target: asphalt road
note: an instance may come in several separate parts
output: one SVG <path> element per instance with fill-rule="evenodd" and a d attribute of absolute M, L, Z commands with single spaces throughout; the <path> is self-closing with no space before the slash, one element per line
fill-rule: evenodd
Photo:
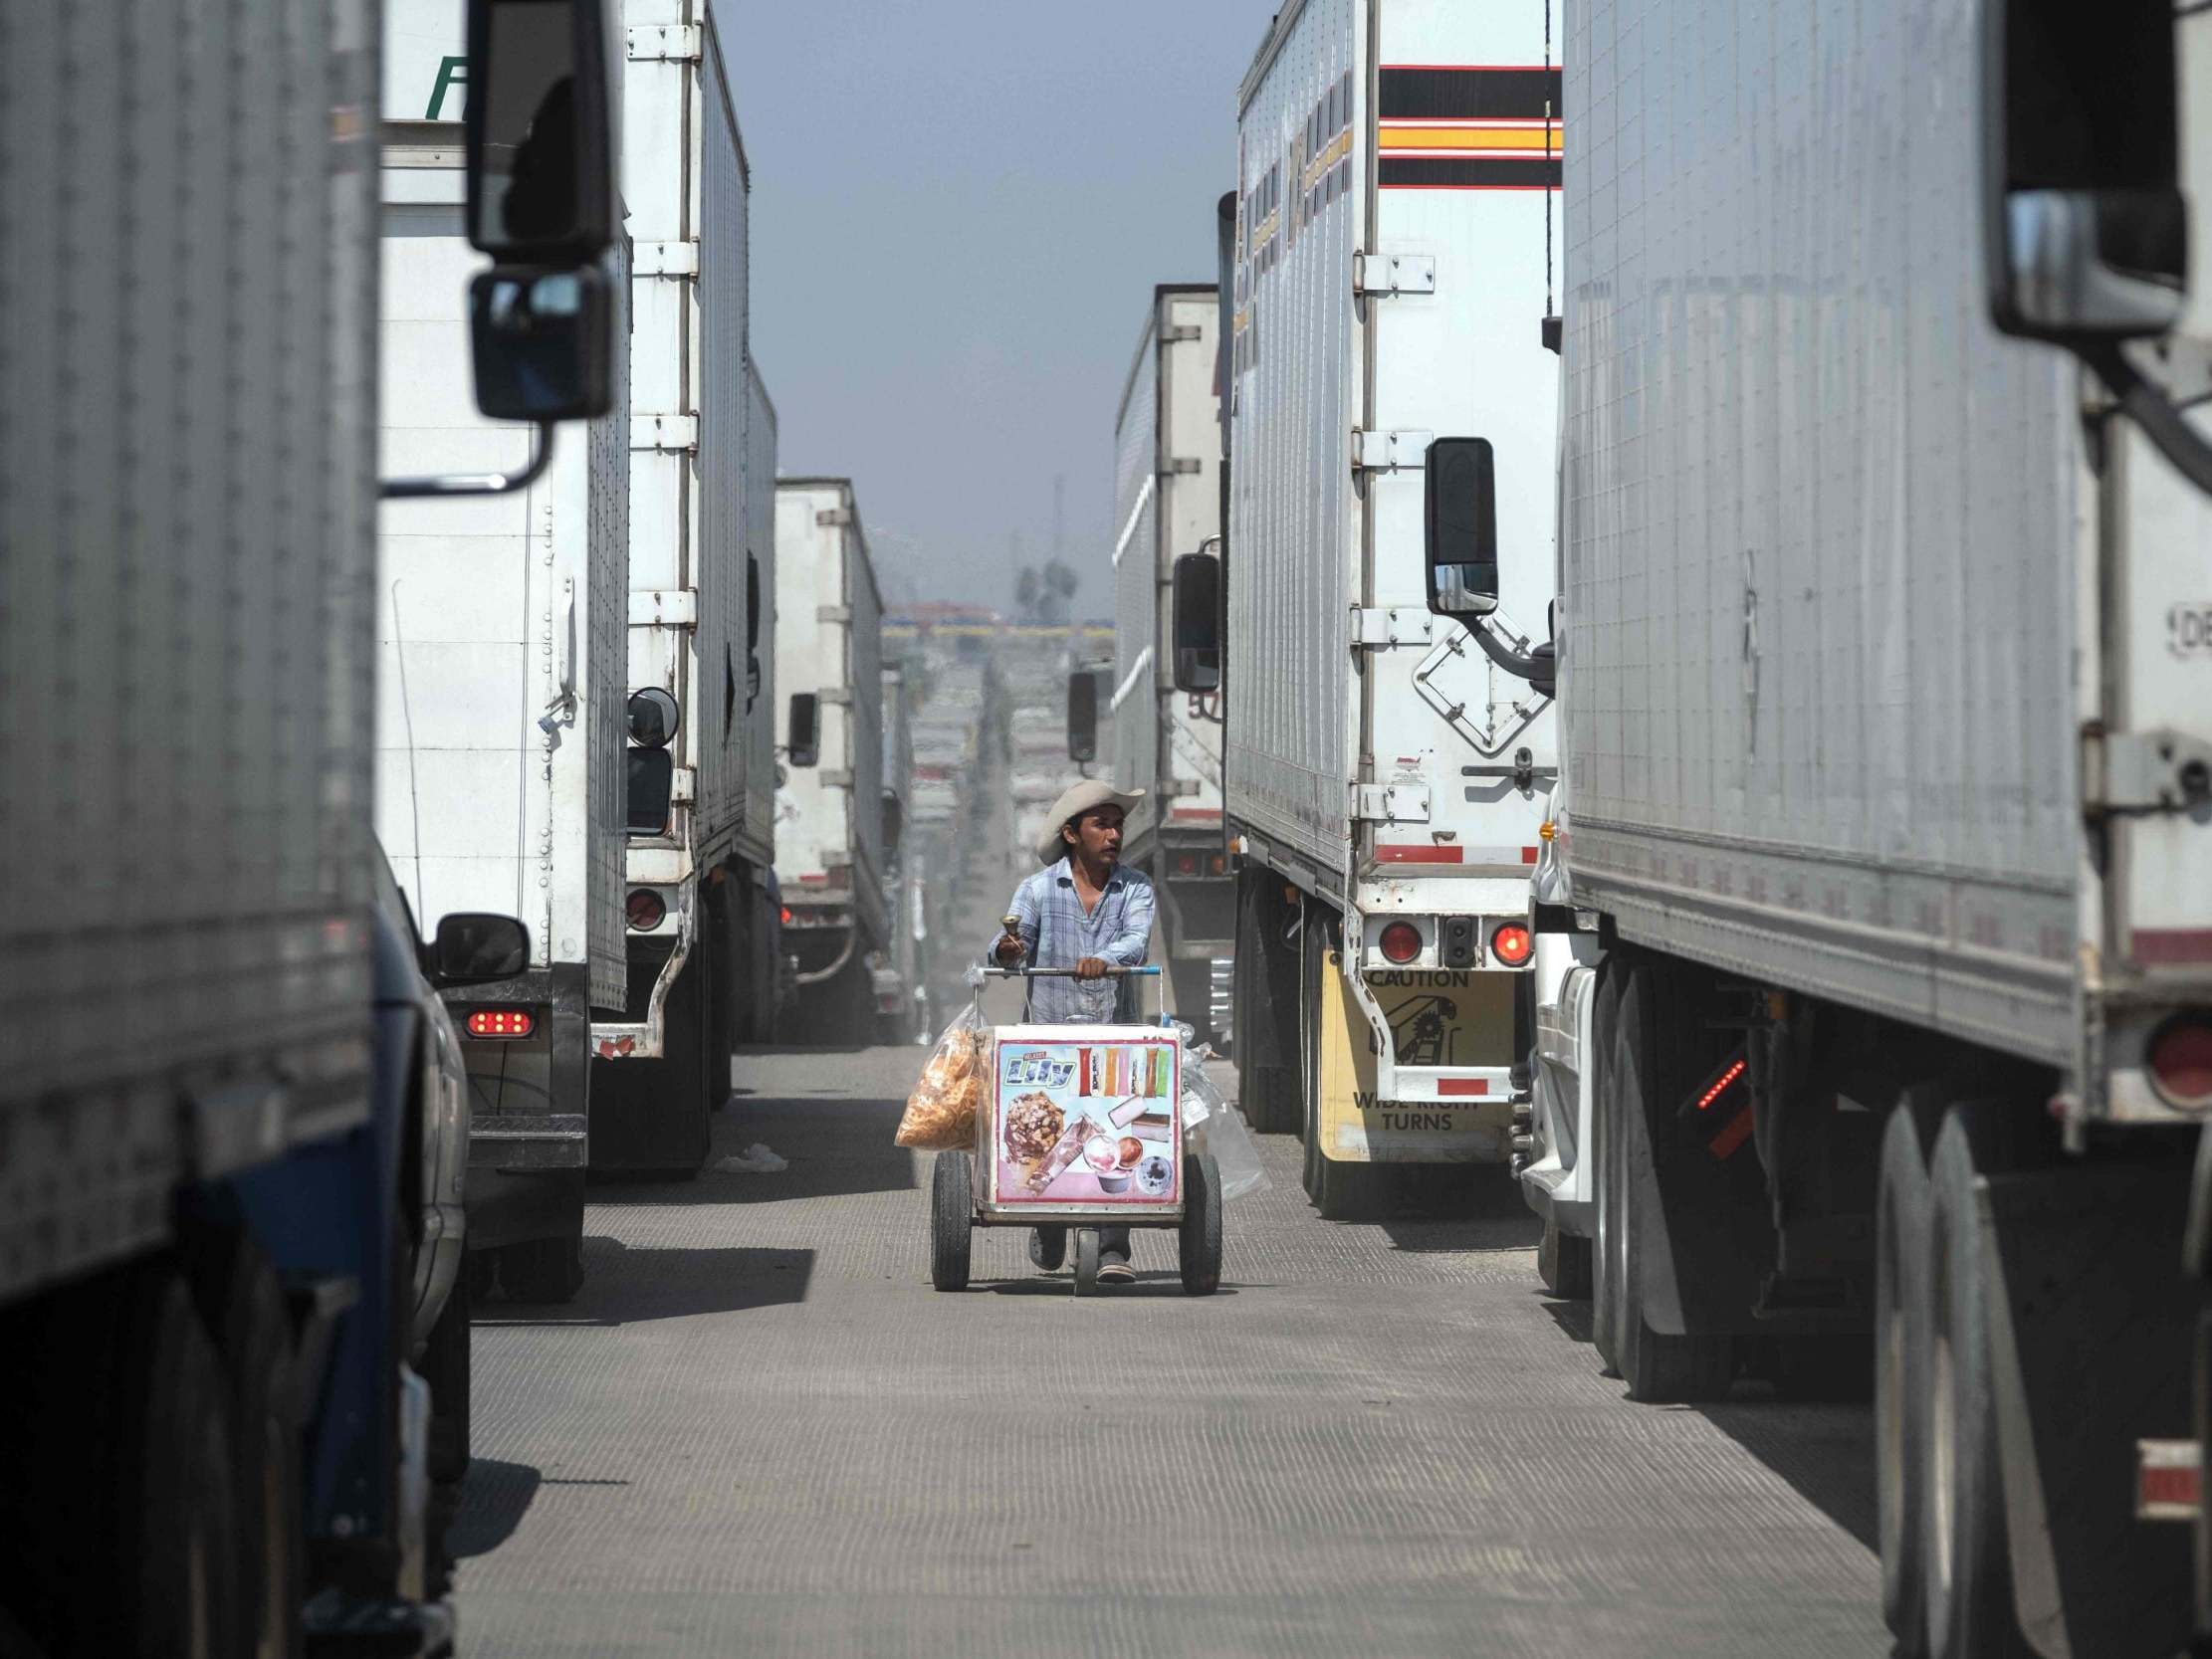
<path fill-rule="evenodd" d="M 588 1284 L 566 1309 L 484 1305 L 475 1334 L 475 1463 L 456 1528 L 464 1655 L 1880 1655 L 1869 1417 L 1865 1408 L 1782 1405 L 1747 1384 L 1723 1407 L 1636 1407 L 1597 1369 L 1585 1306 L 1549 1301 L 1534 1276 L 1532 1222 L 1498 1176 L 1464 1217 L 1367 1225 L 1321 1222 L 1302 1198 L 1292 1143 L 1263 1137 L 1273 1186 L 1228 1207 L 1224 1287 L 1213 1300 L 1181 1295 L 1170 1234 L 1138 1235 L 1135 1289 L 1081 1302 L 1028 1267 L 1015 1234 L 981 1234 L 969 1293 L 935 1294 L 927 1282 L 927 1156 L 894 1149 L 890 1135 L 919 1050 L 741 1053 L 715 1155 L 763 1141 L 789 1161 L 780 1174 L 705 1173 L 687 1185 L 597 1190 L 587 1223 Z"/>

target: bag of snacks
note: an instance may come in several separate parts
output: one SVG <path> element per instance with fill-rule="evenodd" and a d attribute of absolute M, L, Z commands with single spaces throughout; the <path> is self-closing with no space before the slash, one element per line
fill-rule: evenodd
<path fill-rule="evenodd" d="M 979 1003 L 973 1002 L 946 1027 L 906 1106 L 894 1142 L 904 1148 L 934 1151 L 964 1149 L 974 1144 L 978 1114 L 987 1099 L 990 1037 Z"/>

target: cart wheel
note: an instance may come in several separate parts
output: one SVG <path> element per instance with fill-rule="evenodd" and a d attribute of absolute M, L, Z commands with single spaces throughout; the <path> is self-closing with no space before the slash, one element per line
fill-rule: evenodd
<path fill-rule="evenodd" d="M 1180 1225 L 1180 1269 L 1186 1295 L 1199 1296 L 1212 1295 L 1219 1285 L 1222 1242 L 1222 1198 L 1217 1163 L 1210 1152 L 1186 1160 L 1185 1171 L 1184 1217 Z"/>
<path fill-rule="evenodd" d="M 972 1240 L 972 1157 L 966 1150 L 938 1152 L 934 1162 L 932 1190 L 932 1237 L 931 1278 L 938 1291 L 961 1291 L 969 1284 Z"/>
<path fill-rule="evenodd" d="M 1093 1227 L 1076 1229 L 1075 1238 L 1074 1292 L 1078 1296 L 1094 1294 L 1097 1287 L 1100 1258 L 1100 1241 L 1098 1228 Z"/>

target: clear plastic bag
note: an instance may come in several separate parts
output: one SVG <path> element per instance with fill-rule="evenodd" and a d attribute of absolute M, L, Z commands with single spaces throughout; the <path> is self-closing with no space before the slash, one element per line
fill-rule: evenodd
<path fill-rule="evenodd" d="M 939 1151 L 969 1148 L 974 1144 L 978 1115 L 986 1097 L 989 1033 L 979 1002 L 972 1001 L 944 1030 L 907 1104 L 894 1138 L 898 1147 Z"/>
<path fill-rule="evenodd" d="M 1248 1130 L 1236 1108 L 1227 1104 L 1204 1069 L 1204 1061 L 1213 1056 L 1209 1045 L 1192 1046 L 1192 1029 L 1184 1024 L 1183 1104 L 1187 1144 L 1196 1152 L 1212 1152 L 1219 1171 L 1224 1202 L 1261 1190 L 1270 1184 Z"/>

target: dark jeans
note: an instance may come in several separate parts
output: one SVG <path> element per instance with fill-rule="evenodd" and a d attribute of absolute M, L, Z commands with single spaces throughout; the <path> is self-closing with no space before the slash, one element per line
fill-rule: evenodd
<path fill-rule="evenodd" d="M 1130 1227 L 1122 1225 L 1098 1227 L 1101 1261 L 1117 1259 L 1124 1263 L 1129 1262 L 1131 1253 Z M 1053 1235 L 1059 1235 L 1063 1249 L 1067 1228 L 1063 1225 L 1037 1227 L 1035 1231 L 1045 1239 L 1047 1248 L 1051 1247 Z"/>

